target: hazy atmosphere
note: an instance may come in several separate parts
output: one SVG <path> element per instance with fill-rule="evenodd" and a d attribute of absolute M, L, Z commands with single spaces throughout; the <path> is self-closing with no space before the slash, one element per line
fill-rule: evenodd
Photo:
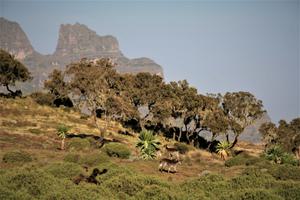
<path fill-rule="evenodd" d="M 300 116 L 299 47 L 300 1 L 194 1 L 166 1 L 160 2 L 140 1 L 115 1 L 111 2 L 99 1 L 78 1 L 74 2 L 66 1 L 10 1 L 0 0 L 0 16 L 19 23 L 27 35 L 34 48 L 39 52 L 45 54 L 52 54 L 55 50 L 58 37 L 58 31 L 60 24 L 73 24 L 77 22 L 84 24 L 101 35 L 114 35 L 118 40 L 122 51 L 128 58 L 147 56 L 163 67 L 166 81 L 186 79 L 202 93 L 223 93 L 227 91 L 249 91 L 264 102 L 265 107 L 274 122 L 283 119 L 289 120 Z"/>

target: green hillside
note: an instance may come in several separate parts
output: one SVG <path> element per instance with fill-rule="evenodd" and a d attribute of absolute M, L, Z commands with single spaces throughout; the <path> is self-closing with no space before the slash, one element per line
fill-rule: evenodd
<path fill-rule="evenodd" d="M 102 146 L 97 139 L 100 135 L 93 122 L 93 118 L 85 116 L 70 108 L 56 108 L 40 105 L 30 98 L 12 99 L 0 98 L 0 159 L 0 199 L 117 199 L 267 199 L 300 199 L 300 170 L 299 166 L 275 164 L 259 156 L 263 150 L 262 146 L 240 142 L 235 149 L 244 152 L 234 157 L 229 157 L 226 163 L 216 154 L 181 143 L 185 147 L 187 152 L 179 154 L 182 164 L 178 166 L 176 174 L 158 171 L 159 158 L 151 160 L 144 160 L 140 158 L 140 152 L 136 145 L 139 133 L 128 130 L 118 123 L 110 121 L 107 131 L 104 136 L 106 143 Z M 97 176 L 98 185 L 83 181 L 77 185 L 72 182 L 81 174 L 89 176 L 95 167 L 100 170 L 107 169 L 107 173 Z M 66 150 L 59 150 L 61 140 L 57 135 L 57 127 L 61 124 L 70 127 L 66 141 Z M 165 144 L 172 146 L 176 141 L 159 136 L 156 138 L 161 142 L 160 147 L 162 151 Z M 98 119 L 99 126 L 105 126 L 106 122 Z M 123 134 L 126 130 L 132 134 Z"/>

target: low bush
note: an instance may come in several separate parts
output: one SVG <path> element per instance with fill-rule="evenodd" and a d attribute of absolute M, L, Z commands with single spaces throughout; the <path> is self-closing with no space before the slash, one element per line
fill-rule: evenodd
<path fill-rule="evenodd" d="M 79 163 L 81 156 L 79 154 L 75 154 L 72 153 L 68 154 L 64 157 L 64 161 L 67 162 L 75 163 Z"/>
<path fill-rule="evenodd" d="M 7 194 L 11 198 L 6 197 L 2 199 L 34 199 L 39 197 L 42 195 L 47 193 L 51 188 L 56 187 L 57 182 L 53 176 L 33 167 L 34 168 L 27 168 L 13 169 L 1 176 L 0 177 L 0 188 L 5 189 L 14 193 L 15 194 Z"/>
<path fill-rule="evenodd" d="M 32 157 L 29 153 L 22 151 L 10 151 L 12 152 L 8 152 L 4 154 L 2 159 L 4 163 L 21 163 L 30 162 L 34 159 Z"/>
<path fill-rule="evenodd" d="M 299 199 L 300 195 L 300 182 L 296 183 L 293 181 L 286 181 L 282 183 L 281 185 L 279 181 L 278 184 L 276 184 L 278 188 L 276 188 L 275 193 L 283 198 L 283 199 L 288 200 L 294 200 Z"/>
<path fill-rule="evenodd" d="M 265 159 L 258 157 L 251 156 L 245 153 L 242 153 L 230 159 L 225 161 L 225 166 L 230 167 L 240 165 L 254 165 L 260 162 L 265 162 Z"/>
<path fill-rule="evenodd" d="M 222 200 L 284 200 L 284 199 L 277 195 L 272 192 L 273 191 L 262 189 L 250 189 L 252 190 L 238 191 L 233 193 L 231 192 L 230 194 L 223 197 Z"/>
<path fill-rule="evenodd" d="M 73 163 L 69 162 L 66 162 L 62 163 L 56 163 L 48 165 L 45 169 L 46 172 L 51 174 L 55 177 L 60 178 L 72 178 L 77 175 L 79 175 L 82 171 L 82 169 L 80 165 Z"/>
<path fill-rule="evenodd" d="M 69 141 L 68 146 L 70 150 L 86 150 L 90 148 L 91 146 L 91 145 L 88 139 L 77 138 L 73 138 Z"/>
<path fill-rule="evenodd" d="M 175 143 L 174 145 L 177 149 L 179 152 L 179 153 L 184 154 L 188 152 L 190 150 L 188 145 L 187 145 L 183 143 Z"/>
<path fill-rule="evenodd" d="M 178 194 L 173 190 L 156 185 L 151 185 L 145 187 L 135 195 L 135 199 L 153 199 L 166 200 L 175 199 L 179 199 Z M 182 199 L 184 199 L 185 198 L 179 198 Z M 189 199 L 188 197 L 187 199 Z"/>
<path fill-rule="evenodd" d="M 298 166 L 288 165 L 274 165 L 268 169 L 268 172 L 275 178 L 279 180 L 289 180 L 300 181 L 300 169 Z"/>
<path fill-rule="evenodd" d="M 299 161 L 291 154 L 287 152 L 285 152 L 283 148 L 280 146 L 276 145 L 268 149 L 267 150 L 265 154 L 266 159 L 267 159 L 274 162 L 278 164 L 286 164 L 295 165 L 295 166 L 299 165 Z"/>
<path fill-rule="evenodd" d="M 34 134 L 38 135 L 42 134 L 42 130 L 38 129 L 29 129 L 29 132 Z"/>
<path fill-rule="evenodd" d="M 41 105 L 54 106 L 53 101 L 54 103 L 54 96 L 48 93 L 36 92 L 34 94 L 33 92 L 30 96 L 34 101 Z"/>
<path fill-rule="evenodd" d="M 109 162 L 109 157 L 107 156 L 108 155 L 102 152 L 98 152 L 100 153 L 94 153 L 83 156 L 80 160 L 80 163 L 90 165 L 88 166 L 92 166 L 99 165 L 100 164 Z"/>
<path fill-rule="evenodd" d="M 130 150 L 123 144 L 117 143 L 108 143 L 110 144 L 106 144 L 104 148 L 105 151 L 109 156 L 114 157 L 125 158 L 125 159 L 129 158 L 129 157 L 131 154 Z"/>

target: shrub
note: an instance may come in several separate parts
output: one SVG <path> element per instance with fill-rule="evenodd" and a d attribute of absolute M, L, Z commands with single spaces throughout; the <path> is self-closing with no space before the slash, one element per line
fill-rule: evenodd
<path fill-rule="evenodd" d="M 0 199 L 5 200 L 16 200 L 20 199 L 25 200 L 32 200 L 31 194 L 30 196 L 26 191 L 23 190 L 19 191 L 13 191 L 9 189 L 4 187 L 0 187 Z"/>
<path fill-rule="evenodd" d="M 31 155 L 29 153 L 22 151 L 11 151 L 13 152 L 8 152 L 3 155 L 3 159 L 2 159 L 4 163 L 15 163 L 19 162 L 20 163 L 31 162 L 33 160 Z"/>
<path fill-rule="evenodd" d="M 298 160 L 291 154 L 284 151 L 282 147 L 278 145 L 276 145 L 266 150 L 265 156 L 268 160 L 273 161 L 276 163 L 281 164 L 288 164 L 295 165 L 295 166 L 299 164 Z"/>
<path fill-rule="evenodd" d="M 54 96 L 52 94 L 39 92 L 34 92 L 36 93 L 32 93 L 30 96 L 34 101 L 41 105 L 53 106 Z"/>
<path fill-rule="evenodd" d="M 39 135 L 43 132 L 39 129 L 29 129 L 29 132 L 37 135 Z"/>
<path fill-rule="evenodd" d="M 240 165 L 253 165 L 260 162 L 264 162 L 264 160 L 263 158 L 255 157 L 249 155 L 245 153 L 242 153 L 230 159 L 225 161 L 225 166 L 230 167 Z"/>
<path fill-rule="evenodd" d="M 178 149 L 179 153 L 184 154 L 188 152 L 190 150 L 188 145 L 187 145 L 183 143 L 175 143 L 174 146 Z"/>
<path fill-rule="evenodd" d="M 81 167 L 78 164 L 67 162 L 63 163 L 56 163 L 48 165 L 45 169 L 45 171 L 49 173 L 58 178 L 71 178 L 75 176 L 80 174 L 82 171 Z"/>
<path fill-rule="evenodd" d="M 283 199 L 288 200 L 294 200 L 299 198 L 300 196 L 300 186 L 299 182 L 297 185 L 294 181 L 289 181 L 291 182 L 285 182 L 285 184 L 284 185 L 280 184 L 278 184 L 278 188 L 275 192 L 275 193 L 283 198 Z"/>
<path fill-rule="evenodd" d="M 274 166 L 269 169 L 269 173 L 274 177 L 277 179 L 282 180 L 291 180 L 300 181 L 300 168 L 298 166 L 286 165 L 276 165 L 278 166 Z"/>
<path fill-rule="evenodd" d="M 138 178 L 135 176 L 134 175 L 130 176 L 123 174 L 121 174 L 121 175 L 113 177 L 105 182 L 105 186 L 113 191 L 117 192 L 117 193 L 121 192 L 131 196 L 135 195 L 136 193 L 142 189 L 143 189 L 143 186 Z"/>
<path fill-rule="evenodd" d="M 99 152 L 101 153 L 97 153 L 89 154 L 85 156 L 84 156 L 80 159 L 80 163 L 90 165 L 88 166 L 93 166 L 108 162 L 109 162 L 109 156 L 108 158 L 107 154 L 103 153 Z"/>
<path fill-rule="evenodd" d="M 110 144 L 106 144 L 104 150 L 105 148 L 105 151 L 109 156 L 114 157 L 125 158 L 129 158 L 129 157 L 131 154 L 130 150 L 123 144 L 117 143 L 108 143 Z"/>
<path fill-rule="evenodd" d="M 2 176 L 0 178 L 3 182 L 2 181 L 2 186 L 0 188 L 6 188 L 10 191 L 14 192 L 16 194 L 14 195 L 9 195 L 12 196 L 17 196 L 21 193 L 25 197 L 16 198 L 14 199 L 34 199 L 39 197 L 42 195 L 47 193 L 51 188 L 56 187 L 57 182 L 53 176 L 35 168 L 32 168 L 28 169 L 24 168 L 22 169 L 14 169 Z M 10 199 L 7 197 L 3 199 Z M 31 198 L 28 198 L 30 194 Z"/>
<path fill-rule="evenodd" d="M 68 145 L 69 149 L 74 150 L 86 150 L 90 148 L 91 147 L 90 143 L 88 139 L 76 138 L 72 138 L 69 143 Z"/>
<path fill-rule="evenodd" d="M 179 198 L 175 191 L 168 188 L 161 187 L 156 185 L 149 185 L 151 186 L 147 186 L 135 195 L 135 198 L 138 199 L 158 199 L 162 200 L 177 199 Z"/>
<path fill-rule="evenodd" d="M 261 189 L 250 189 L 252 190 L 240 191 L 229 194 L 226 198 L 226 196 L 221 199 L 239 200 L 285 200 L 279 196 L 276 195 L 271 192 L 272 191 Z"/>
<path fill-rule="evenodd" d="M 71 154 L 67 154 L 64 158 L 65 163 L 66 162 L 79 163 L 80 157 L 80 155 L 79 154 L 75 154 L 69 153 Z"/>

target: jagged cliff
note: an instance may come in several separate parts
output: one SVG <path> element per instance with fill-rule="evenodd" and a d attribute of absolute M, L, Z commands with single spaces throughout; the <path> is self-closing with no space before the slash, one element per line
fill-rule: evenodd
<path fill-rule="evenodd" d="M 149 58 L 142 58 L 130 59 L 124 56 L 119 47 L 118 40 L 114 37 L 109 35 L 105 36 L 99 36 L 96 32 L 91 30 L 85 25 L 77 23 L 73 25 L 69 24 L 64 24 L 60 26 L 58 43 L 55 52 L 51 55 L 42 55 L 36 51 L 35 51 L 23 30 L 17 22 L 10 21 L 4 18 L 0 18 L 0 48 L 1 48 L 13 54 L 22 62 L 27 66 L 35 78 L 29 83 L 19 85 L 24 92 L 30 92 L 40 90 L 43 86 L 44 81 L 52 70 L 56 68 L 62 69 L 71 62 L 80 60 L 82 58 L 87 58 L 92 59 L 104 57 L 111 57 L 117 65 L 116 68 L 120 73 L 128 73 L 149 72 L 153 74 L 157 74 L 163 77 L 163 72 L 162 67 Z"/>

